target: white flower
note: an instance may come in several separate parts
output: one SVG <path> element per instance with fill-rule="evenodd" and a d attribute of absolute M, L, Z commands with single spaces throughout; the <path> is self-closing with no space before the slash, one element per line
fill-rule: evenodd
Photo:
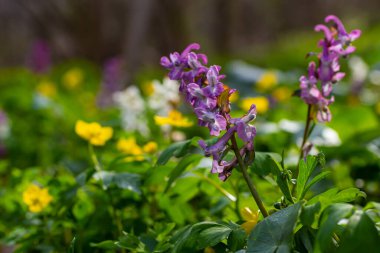
<path fill-rule="evenodd" d="M 177 104 L 180 100 L 178 89 L 178 83 L 168 78 L 164 78 L 162 85 L 159 81 L 155 80 L 152 81 L 154 91 L 152 95 L 148 99 L 148 103 L 149 107 L 153 109 L 157 114 L 163 116 L 168 114 L 173 108 L 172 104 Z"/>
<path fill-rule="evenodd" d="M 123 91 L 115 92 L 113 95 L 113 100 L 117 106 L 121 111 L 122 124 L 125 131 L 137 131 L 146 136 L 149 134 L 149 130 L 147 126 L 147 123 L 145 109 L 145 103 L 138 88 L 135 86 L 131 86 Z"/>

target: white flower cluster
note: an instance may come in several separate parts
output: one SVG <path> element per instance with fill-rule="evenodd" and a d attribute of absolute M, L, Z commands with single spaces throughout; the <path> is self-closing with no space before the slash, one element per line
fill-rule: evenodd
<path fill-rule="evenodd" d="M 142 135 L 146 136 L 149 134 L 149 130 L 147 124 L 145 106 L 145 102 L 139 90 L 136 86 L 132 85 L 123 91 L 115 92 L 113 95 L 113 99 L 118 108 L 121 110 L 122 123 L 124 130 L 129 131 L 139 131 Z"/>
<path fill-rule="evenodd" d="M 178 83 L 166 77 L 161 84 L 158 80 L 154 80 L 152 83 L 154 89 L 152 95 L 148 99 L 148 103 L 149 107 L 155 111 L 159 116 L 165 116 L 173 109 L 173 105 L 180 103 L 180 98 L 178 90 Z"/>
<path fill-rule="evenodd" d="M 152 110 L 156 115 L 167 116 L 170 111 L 174 109 L 176 104 L 180 103 L 180 98 L 178 90 L 178 83 L 167 78 L 165 78 L 161 84 L 158 80 L 152 81 L 153 88 L 153 92 L 147 99 L 147 104 L 145 101 L 137 87 L 133 85 L 122 91 L 113 93 L 112 97 L 115 104 L 121 111 L 122 124 L 124 131 L 137 131 L 146 137 L 150 133 L 147 122 L 147 109 Z M 162 130 L 169 130 L 170 126 L 162 126 Z"/>

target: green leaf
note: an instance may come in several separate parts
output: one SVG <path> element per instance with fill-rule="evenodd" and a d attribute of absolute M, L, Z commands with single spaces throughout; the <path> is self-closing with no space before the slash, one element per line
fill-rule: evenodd
<path fill-rule="evenodd" d="M 102 171 L 101 171 L 94 174 L 94 178 L 102 181 L 104 186 L 107 188 L 113 185 L 117 186 L 118 188 L 125 189 L 135 192 L 139 194 L 141 193 L 140 186 L 141 176 L 137 174 L 125 172 Z"/>
<path fill-rule="evenodd" d="M 240 226 L 231 222 L 229 224 L 232 229 L 232 230 L 229 236 L 228 235 L 227 245 L 230 250 L 234 252 L 244 248 L 246 244 L 247 235 L 246 234 L 245 230 Z"/>
<path fill-rule="evenodd" d="M 291 203 L 294 203 L 292 195 L 290 190 L 288 181 L 289 181 L 288 175 L 284 172 L 284 170 L 278 162 L 273 159 L 272 160 L 272 164 L 271 169 L 272 167 L 272 172 L 277 175 L 276 180 L 277 184 L 287 200 Z"/>
<path fill-rule="evenodd" d="M 310 188 L 312 186 L 318 182 L 325 178 L 332 173 L 330 172 L 332 171 L 324 171 L 317 175 L 311 180 L 310 181 L 304 188 L 302 195 L 301 194 L 300 199 L 304 198 L 304 196 L 306 193 Z"/>
<path fill-rule="evenodd" d="M 273 165 L 271 161 L 272 159 L 276 161 L 281 162 L 281 157 L 280 155 L 276 153 L 264 152 L 255 152 L 255 158 L 253 163 L 251 167 L 255 173 L 261 176 L 265 176 L 271 173 L 272 172 L 271 167 Z"/>
<path fill-rule="evenodd" d="M 335 187 L 333 188 L 332 188 L 315 196 L 312 198 L 307 202 L 309 205 L 317 203 L 319 201 L 321 201 L 321 199 L 330 199 L 336 195 L 339 191 L 339 189 Z"/>
<path fill-rule="evenodd" d="M 374 253 L 379 252 L 379 242 L 380 238 L 378 232 L 374 223 L 368 215 L 364 211 L 359 210 L 354 213 L 349 219 L 347 226 L 344 231 L 340 238 L 340 242 L 339 246 L 338 253 L 350 253 L 363 252 L 363 245 L 365 245 L 365 253 Z"/>
<path fill-rule="evenodd" d="M 345 189 L 339 192 L 334 196 L 333 195 L 332 201 L 333 203 L 344 202 L 351 202 L 355 200 L 359 197 L 366 197 L 366 194 L 358 189 L 359 188 L 347 188 L 349 189 Z"/>
<path fill-rule="evenodd" d="M 300 160 L 299 167 L 299 173 L 297 179 L 297 184 L 296 188 L 297 194 L 297 199 L 302 199 L 305 193 L 305 188 L 306 184 L 309 179 L 311 174 L 314 170 L 317 164 L 317 158 L 314 156 L 310 156 L 309 154 L 306 159 L 306 163 L 303 158 Z"/>
<path fill-rule="evenodd" d="M 119 249 L 119 248 L 116 243 L 115 241 L 109 240 L 105 240 L 107 241 L 103 241 L 98 243 L 90 243 L 91 248 L 92 247 L 95 247 L 103 249 Z"/>
<path fill-rule="evenodd" d="M 174 253 L 181 252 L 191 252 L 192 247 L 194 247 L 195 241 L 196 240 L 191 240 L 189 239 L 194 239 L 190 237 L 192 231 L 192 227 L 193 226 L 189 225 L 187 226 L 186 226 L 177 231 L 173 236 L 171 241 L 173 242 L 174 246 L 173 251 Z"/>
<path fill-rule="evenodd" d="M 248 240 L 248 244 L 247 253 L 265 253 L 286 252 L 290 252 L 291 250 L 293 235 L 293 231 L 295 227 L 301 206 L 301 203 L 297 203 L 279 211 L 267 217 L 259 223 L 258 223 L 249 236 Z"/>
<path fill-rule="evenodd" d="M 70 244 L 68 251 L 68 253 L 74 253 L 75 251 L 75 245 L 77 237 L 75 236 L 74 236 Z"/>
<path fill-rule="evenodd" d="M 321 203 L 319 202 L 316 203 L 311 205 L 307 205 L 303 207 L 300 217 L 302 224 L 306 226 L 312 226 L 317 216 L 317 215 L 321 209 Z"/>
<path fill-rule="evenodd" d="M 165 192 L 167 192 L 170 188 L 173 183 L 182 173 L 188 166 L 194 163 L 199 161 L 203 156 L 198 154 L 190 154 L 182 159 L 171 173 L 170 173 L 168 182 L 164 191 Z"/>
<path fill-rule="evenodd" d="M 119 247 L 122 248 L 130 250 L 134 252 L 144 252 L 145 250 L 145 245 L 141 242 L 139 238 L 129 233 L 123 232 L 123 234 L 115 244 Z"/>
<path fill-rule="evenodd" d="M 174 244 L 173 252 L 194 252 L 201 249 L 205 248 L 209 246 L 214 246 L 224 240 L 227 239 L 233 230 L 237 230 L 239 226 L 235 224 L 234 225 L 224 223 L 210 222 L 201 222 L 191 226 L 187 226 L 179 231 L 173 236 L 172 241 Z"/>
<path fill-rule="evenodd" d="M 338 223 L 340 220 L 345 218 L 352 214 L 353 210 L 353 206 L 349 204 L 338 203 L 328 206 L 323 213 L 320 223 L 320 228 L 317 234 L 316 239 L 314 253 L 325 252 L 332 252 L 334 248 L 332 241 L 332 237 L 338 228 L 339 227 Z"/>
<path fill-rule="evenodd" d="M 314 230 L 306 226 L 304 226 L 300 228 L 295 235 L 295 243 L 298 247 L 302 249 L 302 245 L 306 250 L 307 253 L 308 252 L 313 252 L 313 247 L 315 235 Z M 305 252 L 305 251 L 304 251 L 297 249 L 299 251 L 293 251 L 296 252 Z"/>
<path fill-rule="evenodd" d="M 215 223 L 215 224 L 203 230 L 201 230 L 197 239 L 197 249 L 202 249 L 207 247 L 208 246 L 213 246 L 217 244 L 228 237 L 232 230 L 227 226 L 221 224 Z M 198 230 L 197 226 L 194 226 L 193 229 L 194 232 Z"/>
<path fill-rule="evenodd" d="M 285 171 L 280 164 L 282 159 L 280 155 L 276 153 L 256 152 L 255 155 L 255 159 L 253 164 L 251 167 L 255 173 L 261 176 L 265 176 L 271 173 L 275 175 L 277 184 L 281 190 L 285 197 L 290 203 L 294 203 L 289 186 L 288 182 L 289 180 L 288 176 Z"/>
<path fill-rule="evenodd" d="M 160 154 L 156 163 L 156 165 L 163 165 L 167 163 L 171 157 L 175 156 L 176 157 L 181 157 L 185 155 L 191 146 L 195 146 L 198 145 L 197 143 L 200 138 L 196 137 L 192 138 L 192 139 L 180 142 L 175 142 L 177 143 L 172 144 Z"/>
<path fill-rule="evenodd" d="M 174 228 L 177 225 L 174 223 L 166 223 L 159 226 L 156 223 L 155 229 L 157 236 L 156 240 L 159 241 L 163 241 L 169 234 Z"/>

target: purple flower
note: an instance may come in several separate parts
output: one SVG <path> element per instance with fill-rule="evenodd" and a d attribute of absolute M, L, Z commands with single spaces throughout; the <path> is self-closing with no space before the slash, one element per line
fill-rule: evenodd
<path fill-rule="evenodd" d="M 310 62 L 308 69 L 308 76 L 301 76 L 300 81 L 301 94 L 300 96 L 307 104 L 312 105 L 316 111 L 316 117 L 319 122 L 327 122 L 331 121 L 332 116 L 328 106 L 334 101 L 334 97 L 331 96 L 333 85 L 341 80 L 345 76 L 345 72 L 340 72 L 340 67 L 339 62 L 340 58 L 345 57 L 355 51 L 355 47 L 351 46 L 351 42 L 358 38 L 361 34 L 360 30 L 354 30 L 349 33 L 347 33 L 341 21 L 336 16 L 330 15 L 325 18 L 325 22 L 333 22 L 336 27 L 336 31 L 330 29 L 326 26 L 322 24 L 315 26 L 315 31 L 324 33 L 324 38 L 319 42 L 319 46 L 322 48 L 322 52 L 318 54 L 319 61 L 317 66 L 314 62 Z"/>
<path fill-rule="evenodd" d="M 240 118 L 235 119 L 231 119 L 229 96 L 236 90 L 225 87 L 221 81 L 225 76 L 220 74 L 221 67 L 216 65 L 207 67 L 202 64 L 207 64 L 207 57 L 202 54 L 196 54 L 190 50 L 199 50 L 199 44 L 191 44 L 180 54 L 176 52 L 167 57 L 161 57 L 161 65 L 169 70 L 169 77 L 180 82 L 179 90 L 182 94 L 187 102 L 191 105 L 198 119 L 198 125 L 208 127 L 210 131 L 210 135 L 219 136 L 222 131 L 227 130 L 214 145 L 208 146 L 203 140 L 198 143 L 203 150 L 206 156 L 212 156 L 213 160 L 211 173 L 218 173 L 220 179 L 224 181 L 231 175 L 232 169 L 238 165 L 236 156 L 229 161 L 225 161 L 224 158 L 229 151 L 229 143 L 232 137 L 236 134 L 244 143 L 240 150 L 240 155 L 245 158 L 250 157 L 253 151 L 253 141 L 256 134 L 256 128 L 249 124 L 256 116 L 256 107 L 253 105 L 247 114 Z M 248 158 L 244 160 L 250 161 Z"/>
<path fill-rule="evenodd" d="M 220 155 L 226 148 L 227 143 L 235 132 L 236 131 L 236 127 L 232 127 L 227 130 L 227 131 L 215 144 L 211 146 L 207 146 L 205 142 L 202 140 L 199 141 L 200 148 L 201 147 L 204 151 L 206 156 L 211 156 L 211 155 L 215 158 L 219 159 Z"/>
<path fill-rule="evenodd" d="M 200 48 L 199 44 L 195 43 L 191 43 L 180 55 L 178 52 L 171 53 L 169 57 L 161 57 L 161 65 L 170 70 L 169 77 L 173 80 L 180 80 L 182 77 L 186 69 L 192 68 L 199 69 L 203 69 L 201 65 L 199 60 L 203 61 L 204 64 L 207 64 L 207 58 L 205 55 L 192 53 L 191 50 L 199 50 Z M 194 75 L 199 73 L 190 72 Z"/>
<path fill-rule="evenodd" d="M 226 119 L 216 111 L 212 111 L 207 109 L 203 107 L 199 107 L 194 110 L 196 115 L 197 115 L 199 121 L 199 125 L 208 127 L 211 135 L 217 136 L 221 133 L 220 132 L 226 129 L 227 123 Z"/>
<path fill-rule="evenodd" d="M 220 67 L 215 65 L 213 66 L 211 66 L 208 71 L 206 76 L 207 76 L 208 85 L 205 89 L 205 92 L 207 96 L 212 97 L 216 97 L 220 95 L 224 90 L 223 84 L 219 81 L 220 79 L 224 78 L 224 75 L 219 75 L 219 73 Z"/>
<path fill-rule="evenodd" d="M 250 123 L 250 122 L 256 118 L 256 106 L 253 104 L 247 114 L 240 118 L 231 120 L 237 127 L 237 133 L 239 138 L 248 143 L 253 141 L 253 140 L 256 135 L 256 128 L 248 123 Z"/>
<path fill-rule="evenodd" d="M 338 38 L 340 43 L 344 45 L 348 45 L 353 41 L 360 37 L 361 33 L 361 31 L 357 29 L 352 31 L 349 33 L 347 33 L 343 24 L 339 18 L 333 15 L 330 15 L 325 18 L 325 22 L 334 22 L 337 28 L 338 34 Z"/>
<path fill-rule="evenodd" d="M 188 92 L 191 96 L 190 97 L 190 101 L 187 102 L 191 103 L 194 107 L 206 107 L 210 109 L 214 109 L 216 107 L 217 103 L 217 97 L 215 96 L 209 96 L 208 92 L 205 88 L 201 88 L 198 84 L 194 83 L 191 83 L 187 85 L 187 88 Z"/>

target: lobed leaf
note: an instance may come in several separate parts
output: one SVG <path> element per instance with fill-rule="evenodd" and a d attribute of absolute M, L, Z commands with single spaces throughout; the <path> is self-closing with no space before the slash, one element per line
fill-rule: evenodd
<path fill-rule="evenodd" d="M 259 223 L 258 223 L 249 236 L 248 240 L 248 244 L 247 253 L 267 253 L 290 252 L 292 247 L 293 235 L 293 230 L 295 227 L 300 211 L 301 207 L 301 203 L 297 203 L 279 211 L 267 217 Z"/>

